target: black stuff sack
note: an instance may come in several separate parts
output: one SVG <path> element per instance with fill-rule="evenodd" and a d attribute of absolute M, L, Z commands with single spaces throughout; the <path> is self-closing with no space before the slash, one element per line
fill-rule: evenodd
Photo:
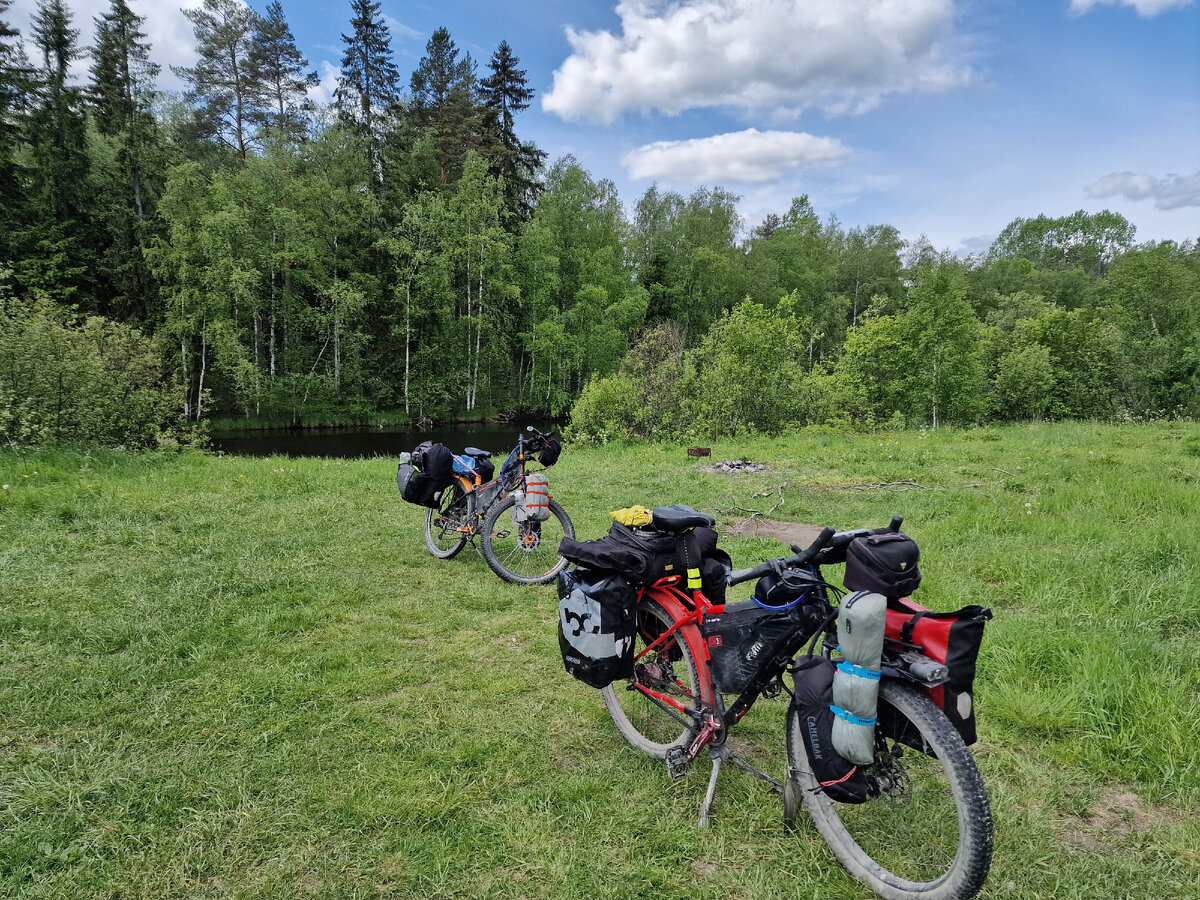
<path fill-rule="evenodd" d="M 847 547 L 844 583 L 848 590 L 874 592 L 890 599 L 908 596 L 918 588 L 921 580 L 918 545 L 912 538 L 902 532 L 888 532 L 856 538 Z"/>
<path fill-rule="evenodd" d="M 985 625 L 993 616 L 991 610 L 974 604 L 953 612 L 933 612 L 906 598 L 889 601 L 886 612 L 885 636 L 907 649 L 916 649 L 938 662 L 946 665 L 949 677 L 947 683 L 924 689 L 930 698 L 946 715 L 968 746 L 977 740 L 973 682 L 975 678 L 977 657 L 981 646 Z"/>
<path fill-rule="evenodd" d="M 448 485 L 453 478 L 453 453 L 443 444 L 426 440 L 411 452 L 411 463 L 423 473 L 435 481 Z"/>
<path fill-rule="evenodd" d="M 634 664 L 634 640 L 636 633 L 636 592 L 621 575 L 609 572 L 597 572 L 569 567 L 558 574 L 559 616 L 559 643 L 565 669 L 573 677 L 594 688 L 602 688 L 614 681 L 632 676 Z"/>
<path fill-rule="evenodd" d="M 793 726 L 798 729 L 797 737 L 803 745 L 810 768 L 825 795 L 835 802 L 855 804 L 864 802 L 872 796 L 872 782 L 860 767 L 840 756 L 833 747 L 832 736 L 834 714 L 831 709 L 835 668 L 831 661 L 822 657 L 810 656 L 797 660 L 794 673 L 795 689 L 792 702 Z"/>

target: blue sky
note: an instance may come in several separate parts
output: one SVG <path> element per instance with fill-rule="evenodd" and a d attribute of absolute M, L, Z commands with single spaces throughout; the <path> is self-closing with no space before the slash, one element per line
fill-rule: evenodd
<path fill-rule="evenodd" d="M 483 70 L 500 40 L 509 41 L 537 94 L 532 108 L 517 117 L 518 132 L 556 158 L 570 152 L 597 178 L 612 179 L 629 209 L 651 183 L 683 193 L 717 184 L 738 195 L 747 227 L 788 208 L 792 197 L 807 193 L 820 216 L 835 215 L 846 227 L 891 223 L 909 240 L 924 234 L 940 249 L 979 252 L 1015 217 L 1112 209 L 1130 219 L 1140 240 L 1200 238 L 1200 0 L 564 0 L 419 3 L 382 0 L 397 64 L 405 78 L 419 62 L 430 34 L 442 25 Z M 331 92 L 350 19 L 350 2 L 281 1 L 300 46 Z M 177 9 L 200 1 L 129 0 L 146 22 L 158 61 L 179 65 L 192 59 L 190 26 Z M 85 43 L 92 38 L 91 20 L 109 0 L 68 0 Z M 34 0 L 16 0 L 9 17 L 25 34 Z M 167 71 L 162 87 L 180 87 Z M 250 0 L 260 12 L 269 0 Z"/>

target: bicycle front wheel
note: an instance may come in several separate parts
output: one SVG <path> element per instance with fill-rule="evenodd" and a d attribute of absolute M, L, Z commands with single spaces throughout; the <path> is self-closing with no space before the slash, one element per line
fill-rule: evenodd
<path fill-rule="evenodd" d="M 787 724 L 787 747 L 791 774 L 819 832 L 846 868 L 886 900 L 966 900 L 978 894 L 987 875 L 992 854 L 993 826 L 986 789 L 970 752 L 948 719 L 928 698 L 911 687 L 885 680 L 879 694 L 880 733 L 877 737 L 875 763 L 865 769 L 878 788 L 878 795 L 860 804 L 840 804 L 825 797 L 810 769 L 800 736 L 799 714 L 791 708 Z M 882 735 L 884 731 L 904 737 L 904 743 Z"/>
<path fill-rule="evenodd" d="M 694 715 L 700 706 L 699 678 L 694 660 L 685 642 L 672 635 L 652 652 L 643 654 L 646 647 L 654 642 L 672 626 L 673 620 L 659 603 L 644 597 L 638 605 L 638 624 L 635 646 L 636 659 L 633 677 L 614 682 L 601 690 L 604 701 L 620 733 L 631 745 L 655 758 L 664 759 L 672 748 L 685 746 L 695 735 Z"/>
<path fill-rule="evenodd" d="M 559 556 L 558 549 L 563 537 L 574 538 L 573 525 L 562 507 L 553 498 L 549 502 L 550 517 L 540 522 L 530 521 L 517 523 L 512 514 L 516 501 L 515 495 L 510 495 L 501 502 L 493 505 L 486 516 L 481 533 L 481 549 L 485 560 L 491 569 L 505 581 L 518 584 L 534 584 L 550 582 L 566 564 L 566 560 Z"/>
<path fill-rule="evenodd" d="M 456 480 L 441 492 L 438 508 L 427 509 L 424 528 L 425 542 L 430 553 L 439 559 L 448 559 L 460 552 L 467 542 L 470 529 L 475 520 L 475 498 L 473 493 L 466 492 Z"/>

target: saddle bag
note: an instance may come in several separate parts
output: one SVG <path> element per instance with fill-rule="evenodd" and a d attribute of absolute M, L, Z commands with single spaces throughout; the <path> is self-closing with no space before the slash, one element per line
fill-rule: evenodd
<path fill-rule="evenodd" d="M 794 691 L 791 708 L 797 717 L 798 732 L 797 737 L 803 745 L 809 765 L 826 796 L 837 802 L 855 804 L 865 802 L 871 795 L 872 782 L 859 766 L 840 756 L 834 747 L 832 733 L 835 716 L 830 707 L 833 701 L 834 663 L 822 657 L 810 656 L 797 660 L 794 671 Z"/>
<path fill-rule="evenodd" d="M 953 612 L 940 613 L 931 611 L 908 599 L 889 600 L 886 612 L 885 636 L 907 648 L 916 648 L 934 660 L 947 666 L 949 677 L 945 684 L 924 689 L 931 699 L 946 715 L 968 746 L 977 740 L 973 686 L 976 670 L 976 663 L 986 622 L 993 617 L 991 610 L 974 604 Z"/>
<path fill-rule="evenodd" d="M 559 573 L 557 581 L 559 600 L 559 645 L 565 669 L 570 675 L 594 688 L 603 688 L 615 680 L 629 677 L 633 674 L 636 627 L 636 592 L 619 574 L 568 568 Z"/>

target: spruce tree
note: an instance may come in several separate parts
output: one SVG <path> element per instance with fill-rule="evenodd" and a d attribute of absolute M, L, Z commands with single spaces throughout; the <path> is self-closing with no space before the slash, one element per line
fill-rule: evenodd
<path fill-rule="evenodd" d="M 315 72 L 303 73 L 309 63 L 296 46 L 294 36 L 284 16 L 281 3 L 275 0 L 267 8 L 265 15 L 259 21 L 251 52 L 251 60 L 255 74 L 263 89 L 263 106 L 253 114 L 255 121 L 275 135 L 294 141 L 303 140 L 307 133 L 312 105 L 307 98 L 307 89 L 320 81 Z"/>
<path fill-rule="evenodd" d="M 447 184 L 461 172 L 463 160 L 469 151 L 479 148 L 482 142 L 482 108 L 477 99 L 477 82 L 474 61 L 468 53 L 459 59 L 459 52 L 445 27 L 436 30 L 426 46 L 426 55 L 411 76 L 412 118 L 429 136 L 440 171 L 441 183 Z"/>
<path fill-rule="evenodd" d="M 29 225 L 17 239 L 23 245 L 15 267 L 18 283 L 62 301 L 80 302 L 88 309 L 96 309 L 93 278 L 95 241 L 90 216 L 91 203 L 85 117 L 81 89 L 67 83 L 69 66 L 79 55 L 76 45 L 77 31 L 71 27 L 71 16 L 62 0 L 41 0 L 34 14 L 32 31 L 42 62 L 33 110 L 25 119 L 25 143 L 29 146 L 30 162 L 27 170 L 28 198 L 33 208 Z"/>
<path fill-rule="evenodd" d="M 150 47 L 141 29 L 145 19 L 133 13 L 125 0 L 112 0 L 108 12 L 96 19 L 96 44 L 92 53 L 91 82 L 88 92 L 100 143 L 108 143 L 112 164 L 100 167 L 98 209 L 109 237 L 101 266 L 114 288 L 114 311 L 124 317 L 147 318 L 156 291 L 143 254 L 154 218 L 154 201 L 159 191 L 163 163 L 157 123 L 151 108 L 156 97 L 155 82 L 160 67 L 149 59 Z"/>
<path fill-rule="evenodd" d="M 351 0 L 353 34 L 341 36 L 346 48 L 341 65 L 341 75 L 335 94 L 335 99 L 342 121 L 355 127 L 366 139 L 371 170 L 377 179 L 382 175 L 380 152 L 385 127 L 399 101 L 399 73 L 391 58 L 390 33 L 380 11 L 380 3 L 369 0 Z"/>
<path fill-rule="evenodd" d="M 19 31 L 0 18 L 0 235 L 0 264 L 12 263 L 15 252 L 12 238 L 25 218 L 27 207 L 24 201 L 16 156 L 16 152 L 20 142 L 20 116 L 26 114 L 34 81 L 32 68 L 22 49 Z M 0 0 L 0 17 L 7 13 L 13 0 Z"/>
<path fill-rule="evenodd" d="M 479 93 L 487 112 L 486 126 L 490 139 L 488 150 L 490 171 L 504 179 L 507 209 L 521 221 L 528 220 L 541 187 L 537 175 L 547 155 L 531 142 L 521 142 L 515 132 L 515 113 L 528 108 L 535 92 L 528 87 L 525 70 L 517 68 L 519 61 L 506 41 L 502 41 L 489 63 L 491 74 L 480 82 Z"/>
<path fill-rule="evenodd" d="M 263 103 L 263 88 L 255 76 L 255 68 L 251 61 L 252 43 L 261 17 L 240 0 L 204 0 L 203 7 L 182 12 L 193 24 L 199 58 L 195 66 L 171 68 L 190 85 L 184 100 L 194 105 L 197 124 L 201 132 L 235 150 L 241 168 L 245 169 L 247 153 L 256 142 L 255 123 L 259 118 Z"/>

